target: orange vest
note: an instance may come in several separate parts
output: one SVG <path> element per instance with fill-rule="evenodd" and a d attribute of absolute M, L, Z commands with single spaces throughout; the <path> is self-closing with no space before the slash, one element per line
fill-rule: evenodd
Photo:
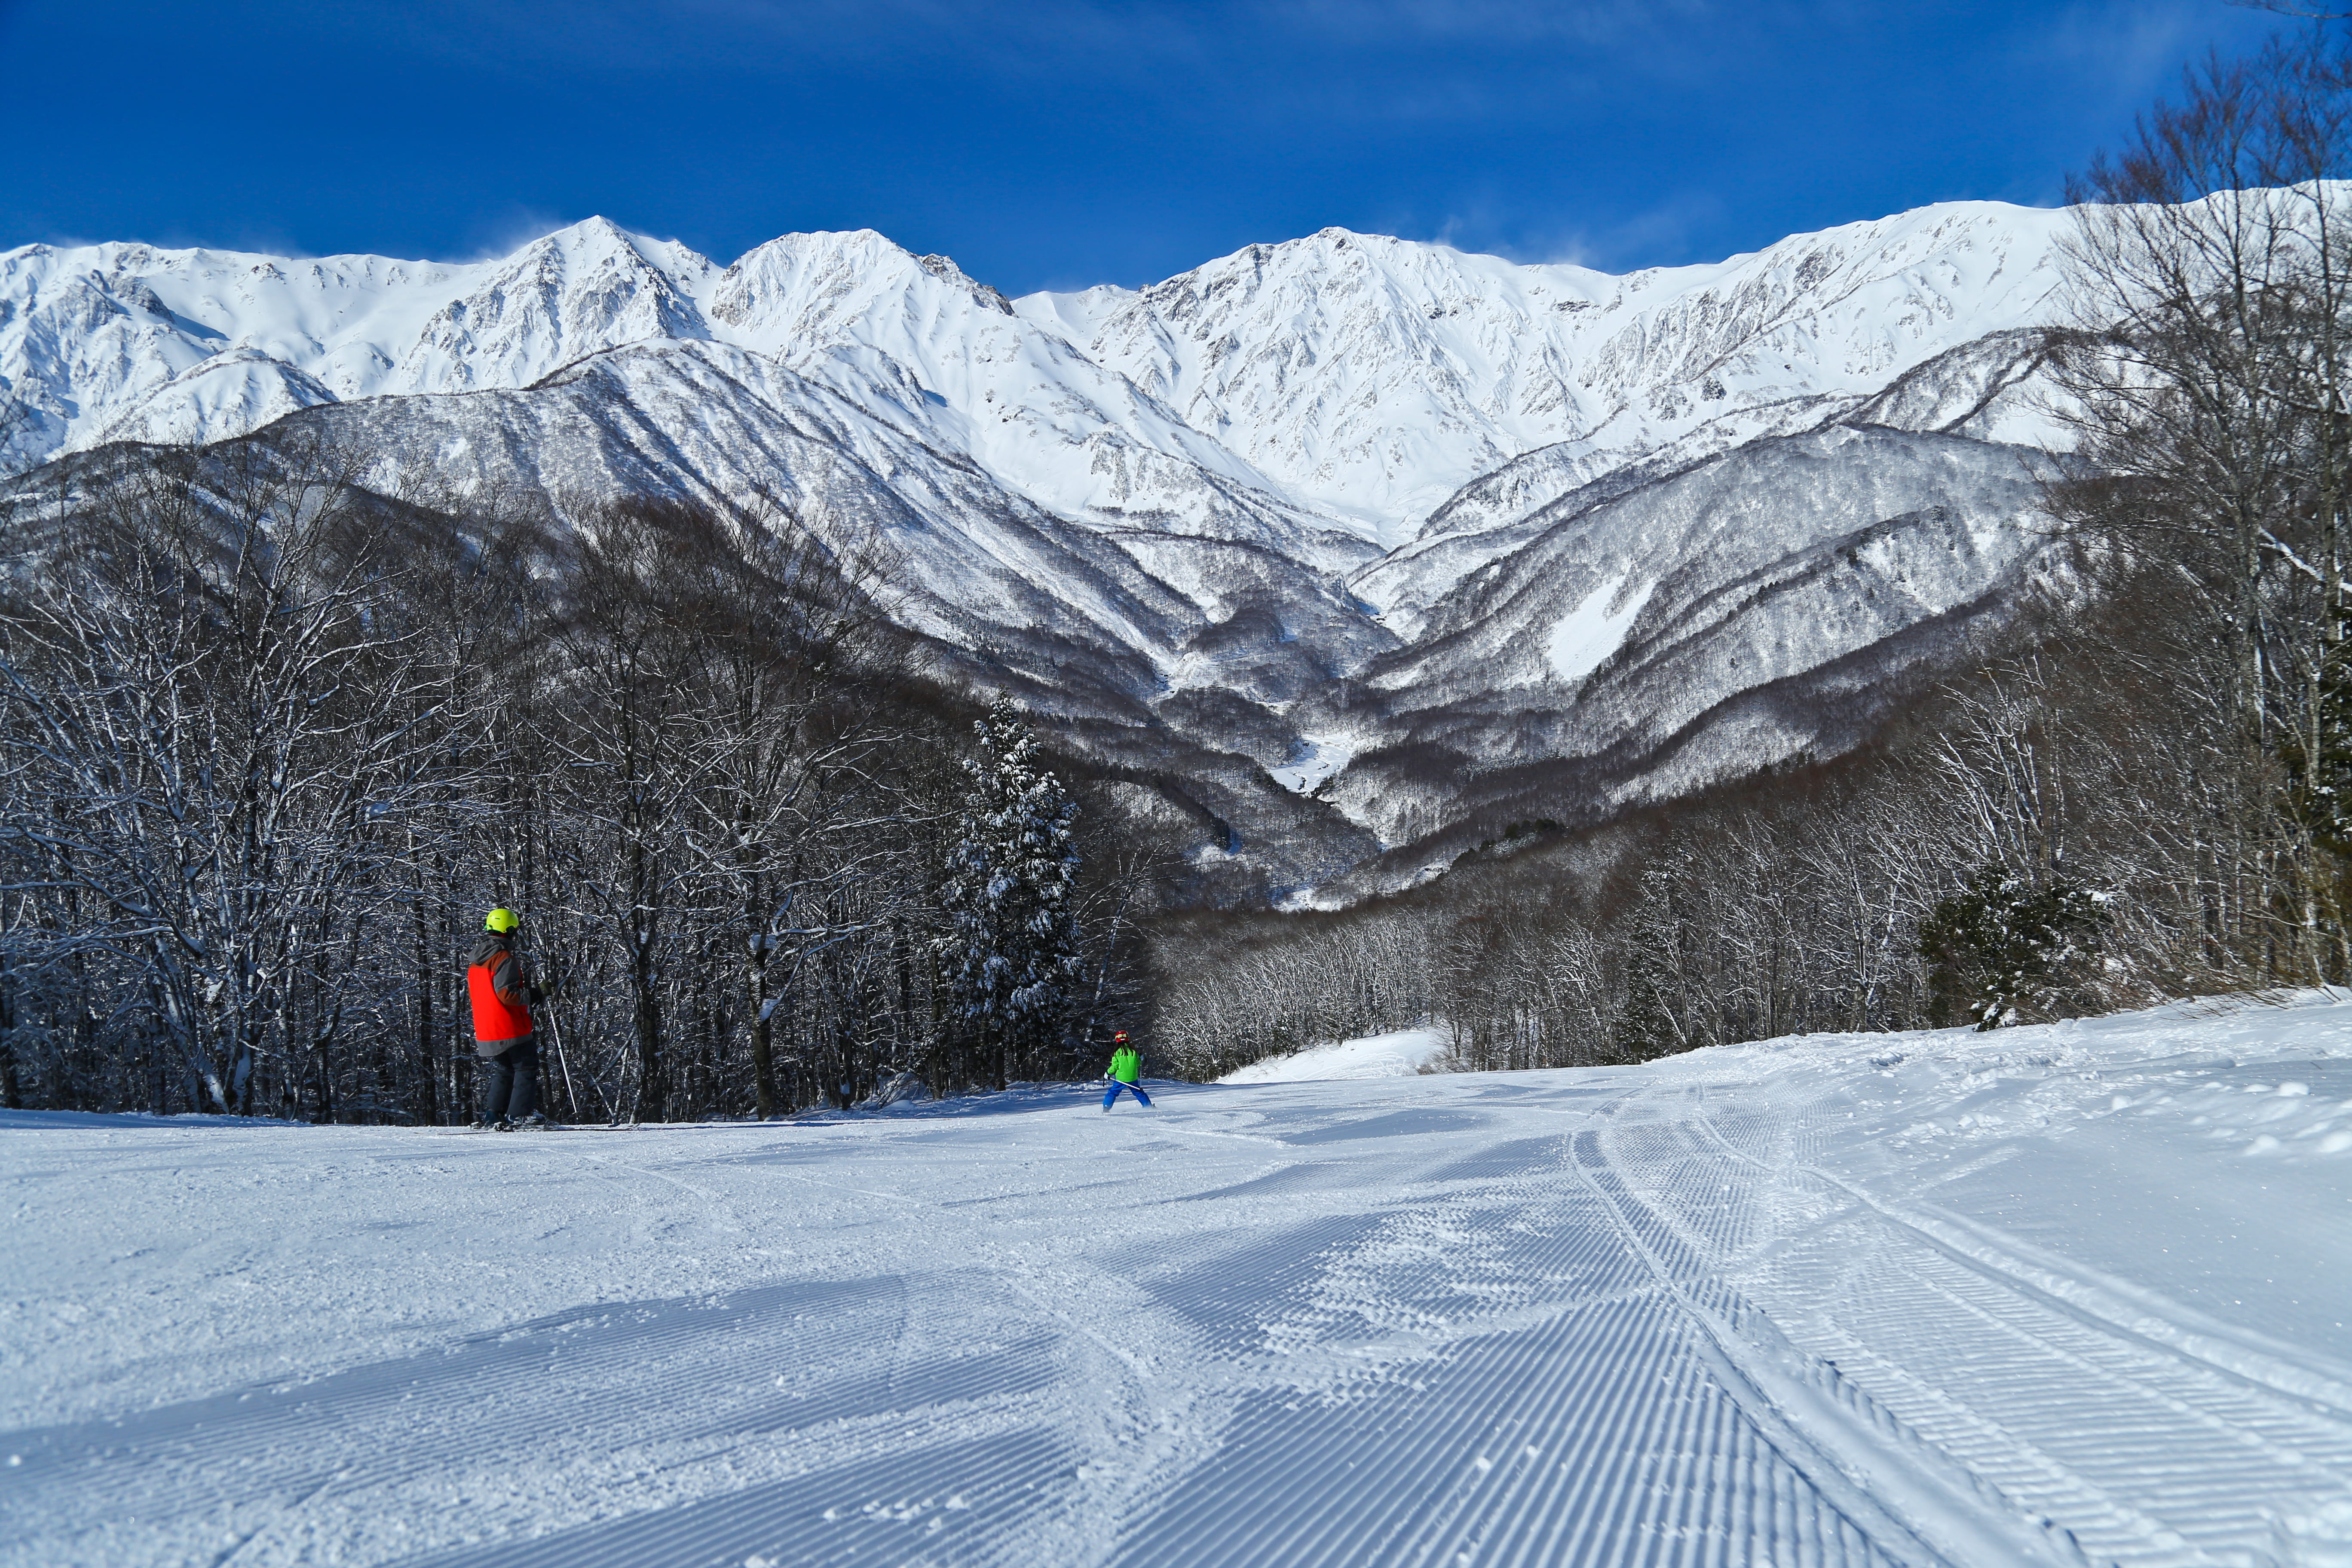
<path fill-rule="evenodd" d="M 477 1040 L 485 1043 L 519 1039 L 532 1034 L 532 1021 L 527 1004 L 508 1005 L 498 996 L 491 973 L 495 965 L 510 958 L 503 950 L 488 964 L 470 964 L 467 973 Z"/>

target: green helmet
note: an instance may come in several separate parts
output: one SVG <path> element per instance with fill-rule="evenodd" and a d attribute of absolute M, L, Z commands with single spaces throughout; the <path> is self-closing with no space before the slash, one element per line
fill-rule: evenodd
<path fill-rule="evenodd" d="M 501 933 L 510 933 L 518 928 L 519 919 L 511 910 L 498 907 L 488 912 L 486 921 L 486 930 Z"/>

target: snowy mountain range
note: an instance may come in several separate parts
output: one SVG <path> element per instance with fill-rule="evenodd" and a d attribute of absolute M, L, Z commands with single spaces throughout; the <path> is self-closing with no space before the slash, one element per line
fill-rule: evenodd
<path fill-rule="evenodd" d="M 916 257 L 873 232 L 785 235 L 726 265 L 594 218 L 476 264 L 289 258 L 118 244 L 0 252 L 0 468 L 19 469 L 116 441 L 194 442 L 323 433 L 450 476 L 540 489 L 561 510 L 623 490 L 709 497 L 778 494 L 839 538 L 881 536 L 899 563 L 896 613 L 958 675 L 1016 691 L 1128 779 L 1132 809 L 1192 826 L 1207 863 L 1261 891 L 1296 890 L 1387 853 L 1375 882 L 1419 875 L 1412 842 L 1484 811 L 1571 797 L 1595 811 L 1853 742 L 1882 716 L 1896 674 L 1963 658 L 2042 568 L 2032 517 L 2036 456 L 2051 432 L 2032 394 L 2042 328 L 2055 321 L 2062 212 L 1958 203 L 1801 237 L 1718 264 L 1611 275 L 1568 264 L 1532 266 L 1342 229 L 1238 252 L 1154 286 L 1008 298 L 940 257 Z"/>

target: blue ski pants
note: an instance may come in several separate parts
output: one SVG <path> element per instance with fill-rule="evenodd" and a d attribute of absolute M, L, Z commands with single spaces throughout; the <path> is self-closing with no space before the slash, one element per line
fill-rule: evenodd
<path fill-rule="evenodd" d="M 1151 1101 L 1140 1086 L 1114 1079 L 1110 1083 L 1103 1100 L 1103 1110 L 1108 1111 L 1123 1089 L 1131 1093 L 1148 1110 Z"/>

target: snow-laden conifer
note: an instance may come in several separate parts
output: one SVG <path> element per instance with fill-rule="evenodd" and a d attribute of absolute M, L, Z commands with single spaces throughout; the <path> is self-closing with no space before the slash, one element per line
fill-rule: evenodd
<path fill-rule="evenodd" d="M 953 1017 L 975 1039 L 1002 1087 L 1011 1069 L 1032 1069 L 1058 1044 L 1080 958 L 1072 900 L 1080 858 L 1075 844 L 1076 804 L 1056 777 L 1038 762 L 1036 739 L 1009 699 L 1000 695 L 975 726 L 975 751 L 962 761 L 971 791 L 961 811 L 940 897 L 950 931 L 947 942 Z"/>

